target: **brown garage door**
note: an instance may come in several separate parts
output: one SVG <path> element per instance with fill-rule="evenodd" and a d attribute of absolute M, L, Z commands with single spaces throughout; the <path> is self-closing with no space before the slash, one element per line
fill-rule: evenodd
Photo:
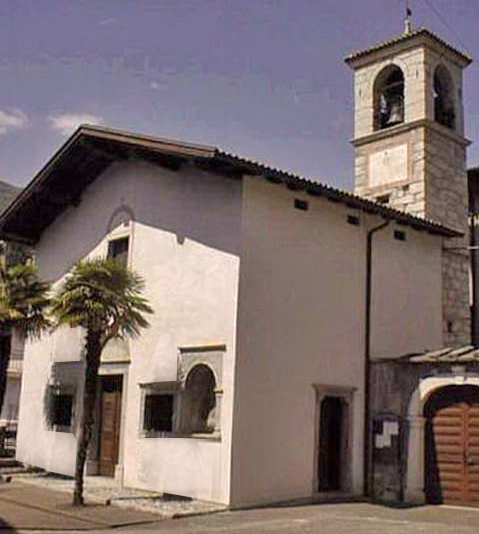
<path fill-rule="evenodd" d="M 479 388 L 472 386 L 452 386 L 441 389 L 433 395 L 425 407 L 426 427 L 426 495 L 428 503 L 443 503 L 475 506 L 479 506 Z"/>

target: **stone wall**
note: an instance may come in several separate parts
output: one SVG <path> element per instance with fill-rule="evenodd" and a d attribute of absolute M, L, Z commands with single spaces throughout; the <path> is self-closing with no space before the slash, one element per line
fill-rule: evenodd
<path fill-rule="evenodd" d="M 424 216 L 464 233 L 464 237 L 455 239 L 446 239 L 444 243 L 443 264 L 443 315 L 444 345 L 453 346 L 470 343 L 471 336 L 469 282 L 469 274 L 470 258 L 469 254 L 468 201 L 465 143 L 461 137 L 451 134 L 443 127 L 435 125 L 426 130 L 425 156 L 426 174 L 426 200 L 424 208 Z"/>
<path fill-rule="evenodd" d="M 384 203 L 393 208 L 441 223 L 464 234 L 463 238 L 445 239 L 443 259 L 443 341 L 448 347 L 471 343 L 469 284 L 469 245 L 466 161 L 466 149 L 468 142 L 463 136 L 464 128 L 462 94 L 462 70 L 464 65 L 446 52 L 437 50 L 433 45 L 419 45 L 412 50 L 379 52 L 368 57 L 367 62 L 355 68 L 355 191 L 358 195 Z M 374 130 L 374 81 L 385 66 L 393 64 L 401 68 L 404 76 L 404 122 L 389 128 Z M 434 73 L 439 64 L 445 66 L 450 74 L 454 89 L 455 130 L 450 129 L 434 121 Z"/>

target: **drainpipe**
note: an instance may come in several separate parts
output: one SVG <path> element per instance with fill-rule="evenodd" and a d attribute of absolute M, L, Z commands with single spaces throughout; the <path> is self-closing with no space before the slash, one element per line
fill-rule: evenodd
<path fill-rule="evenodd" d="M 471 320 L 472 345 L 479 348 L 479 261 L 479 235 L 478 220 L 476 195 L 477 193 L 473 188 L 472 195 L 470 191 L 471 214 L 470 215 L 470 242 L 471 258 L 472 296 L 472 315 Z"/>
<path fill-rule="evenodd" d="M 390 221 L 388 220 L 371 229 L 367 233 L 366 266 L 366 284 L 365 307 L 365 337 L 364 382 L 365 386 L 364 397 L 364 456 L 363 463 L 364 467 L 363 488 L 364 495 L 368 496 L 372 487 L 372 473 L 369 472 L 372 464 L 371 430 L 370 417 L 370 397 L 371 335 L 371 314 L 372 280 L 372 249 L 373 235 L 388 226 Z"/>

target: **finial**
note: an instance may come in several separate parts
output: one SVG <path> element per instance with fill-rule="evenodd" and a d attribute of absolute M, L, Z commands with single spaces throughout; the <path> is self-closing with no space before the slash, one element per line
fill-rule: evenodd
<path fill-rule="evenodd" d="M 412 20 L 411 22 L 412 14 L 412 10 L 411 10 L 409 5 L 409 1 L 407 0 L 406 3 L 406 10 L 405 27 L 404 31 L 405 35 L 410 35 L 412 32 Z"/>

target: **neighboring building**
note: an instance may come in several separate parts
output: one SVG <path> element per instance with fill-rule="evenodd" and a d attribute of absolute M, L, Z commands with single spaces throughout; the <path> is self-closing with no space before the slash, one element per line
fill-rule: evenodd
<path fill-rule="evenodd" d="M 155 311 L 150 327 L 136 341 L 112 343 L 103 353 L 95 442 L 91 448 L 87 472 L 114 476 L 126 485 L 215 501 L 236 506 L 309 496 L 328 489 L 361 494 L 363 483 L 364 376 L 365 303 L 368 232 L 387 221 L 389 226 L 374 234 L 373 251 L 372 355 L 392 356 L 442 345 L 441 278 L 441 251 L 444 237 L 459 235 L 445 227 L 336 190 L 223 153 L 215 149 L 91 127 L 81 127 L 34 179 L 0 220 L 1 232 L 34 245 L 41 276 L 59 286 L 72 264 L 82 258 L 108 254 L 122 258 L 146 279 L 146 293 Z M 17 451 L 18 460 L 62 474 L 73 474 L 76 446 L 75 434 L 82 389 L 82 336 L 79 330 L 64 329 L 26 347 Z"/>
<path fill-rule="evenodd" d="M 462 238 L 445 241 L 442 252 L 443 275 L 442 292 L 444 342 L 432 351 L 405 353 L 401 359 L 373 358 L 371 387 L 372 467 L 370 474 L 370 487 L 374 496 L 380 499 L 479 506 L 479 350 L 471 345 L 470 271 L 474 282 L 478 277 L 477 261 L 470 263 L 468 209 L 477 214 L 477 187 L 474 170 L 469 173 L 469 192 L 465 152 L 469 142 L 464 136 L 464 118 L 462 98 L 462 71 L 472 60 L 425 29 L 420 29 L 348 57 L 347 62 L 354 69 L 356 106 L 355 123 L 356 193 L 415 215 L 438 221 L 461 232 Z M 477 342 L 477 316 L 473 323 Z M 476 260 L 477 252 L 472 248 L 472 259 Z M 478 291 L 476 282 L 472 296 Z"/>
<path fill-rule="evenodd" d="M 110 255 L 128 263 L 146 279 L 146 293 L 155 311 L 150 328 L 135 341 L 110 343 L 102 355 L 95 438 L 90 451 L 87 472 L 113 476 L 126 485 L 220 502 L 235 507 L 310 496 L 321 492 L 370 493 L 381 499 L 477 504 L 479 414 L 477 356 L 470 344 L 466 147 L 463 131 L 462 70 L 471 60 L 427 30 L 408 30 L 404 35 L 346 58 L 355 73 L 355 147 L 357 196 L 223 153 L 217 149 L 87 126 L 80 127 L 0 218 L 0 234 L 35 246 L 40 275 L 59 286 L 73 264 L 81 258 Z M 73 474 L 83 369 L 81 331 L 64 329 L 26 347 L 17 454 L 19 460 L 58 473 Z"/>
<path fill-rule="evenodd" d="M 0 352 L 7 351 L 10 353 L 10 358 L 9 365 L 7 369 L 7 384 L 2 409 L 0 415 L 0 427 L 16 424 L 18 417 L 19 401 L 22 370 L 23 348 L 23 342 L 17 335 L 11 336 L 10 332 L 0 332 Z M 0 180 L 0 214 L 6 209 L 21 191 L 20 189 Z M 7 262 L 11 262 L 15 261 L 19 254 L 20 246 L 14 243 L 8 243 L 4 242 L 0 254 L 4 254 Z"/>

